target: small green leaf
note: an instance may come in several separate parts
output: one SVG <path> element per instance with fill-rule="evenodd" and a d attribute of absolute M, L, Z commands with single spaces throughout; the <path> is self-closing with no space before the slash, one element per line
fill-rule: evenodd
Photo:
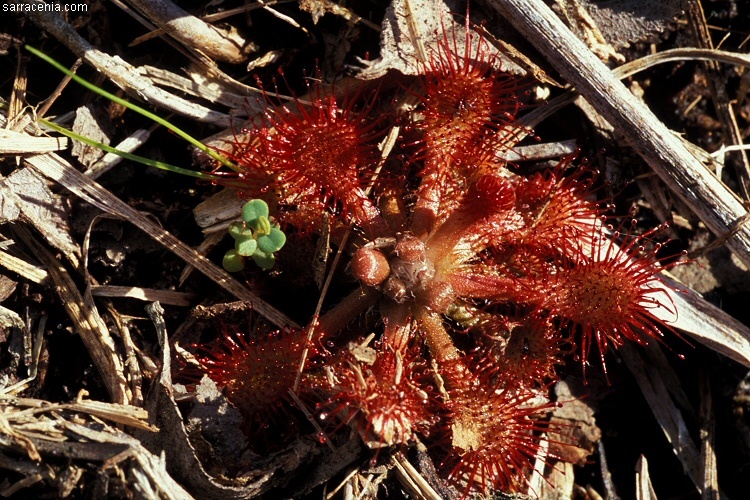
<path fill-rule="evenodd" d="M 230 224 L 228 228 L 229 233 L 232 238 L 236 239 L 243 235 L 248 236 L 252 236 L 252 231 L 248 228 L 244 225 L 246 224 L 241 221 L 235 221 Z"/>
<path fill-rule="evenodd" d="M 269 234 L 271 230 L 271 224 L 267 217 L 261 216 L 249 222 L 248 221 L 248 225 L 259 234 Z"/>
<path fill-rule="evenodd" d="M 244 270 L 244 261 L 243 257 L 236 252 L 233 248 L 232 250 L 227 251 L 222 260 L 222 265 L 226 271 L 231 272 L 238 272 Z"/>
<path fill-rule="evenodd" d="M 238 254 L 244 257 L 249 257 L 253 255 L 258 247 L 258 242 L 251 236 L 243 236 L 238 237 L 235 241 L 235 249 Z"/>
<path fill-rule="evenodd" d="M 242 213 L 242 217 L 245 222 L 249 223 L 261 217 L 267 218 L 269 215 L 269 208 L 265 201 L 258 199 L 252 199 L 243 206 Z"/>
<path fill-rule="evenodd" d="M 270 229 L 270 233 L 258 237 L 257 241 L 258 247 L 260 250 L 266 253 L 273 253 L 279 251 L 284 245 L 286 241 L 286 235 L 279 229 L 275 227 Z"/>
<path fill-rule="evenodd" d="M 268 254 L 259 250 L 257 250 L 252 256 L 253 259 L 262 269 L 269 270 L 273 268 L 275 263 L 275 257 L 272 253 Z"/>

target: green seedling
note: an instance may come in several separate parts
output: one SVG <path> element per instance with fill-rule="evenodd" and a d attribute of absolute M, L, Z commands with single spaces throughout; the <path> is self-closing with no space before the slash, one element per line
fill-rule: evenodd
<path fill-rule="evenodd" d="M 231 223 L 228 229 L 229 234 L 235 241 L 235 247 L 226 253 L 222 262 L 224 268 L 230 272 L 237 272 L 244 269 L 244 258 L 252 258 L 262 269 L 271 270 L 275 264 L 275 255 L 284 245 L 286 241 L 286 235 L 280 230 L 278 225 L 272 223 L 269 219 L 269 208 L 265 201 L 258 199 L 252 199 L 244 205 L 242 211 L 242 220 Z"/>

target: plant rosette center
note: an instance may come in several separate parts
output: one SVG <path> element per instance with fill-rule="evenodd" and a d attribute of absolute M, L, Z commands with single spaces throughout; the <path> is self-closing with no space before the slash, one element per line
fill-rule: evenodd
<path fill-rule="evenodd" d="M 410 301 L 415 301 L 433 310 L 444 312 L 456 298 L 449 283 L 436 280 L 435 265 L 428 259 L 424 242 L 409 233 L 402 233 L 393 238 L 380 238 L 359 249 L 354 253 L 351 264 L 352 274 L 364 285 L 380 289 L 385 297 L 400 304 Z"/>

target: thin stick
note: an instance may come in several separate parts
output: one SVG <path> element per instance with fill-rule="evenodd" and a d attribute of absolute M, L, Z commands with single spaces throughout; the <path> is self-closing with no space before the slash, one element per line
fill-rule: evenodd
<path fill-rule="evenodd" d="M 320 438 L 325 441 L 325 442 L 332 451 L 336 452 L 337 450 L 324 431 L 313 416 L 304 403 L 295 392 L 290 388 L 288 392 L 289 395 L 301 411 L 303 412 L 307 419 L 313 426 L 316 430 Z"/>
<path fill-rule="evenodd" d="M 59 96 L 67 85 L 72 79 L 71 75 L 66 74 L 50 96 L 45 100 L 43 105 L 38 109 L 37 114 L 39 118 L 43 117 Z M 75 74 L 84 61 L 79 57 L 69 70 L 70 74 Z"/>

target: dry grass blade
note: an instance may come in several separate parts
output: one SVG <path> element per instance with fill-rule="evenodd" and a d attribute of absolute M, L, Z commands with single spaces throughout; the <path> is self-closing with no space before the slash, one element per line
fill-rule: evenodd
<path fill-rule="evenodd" d="M 701 461 L 703 477 L 703 500 L 719 500 L 720 496 L 717 469 L 717 460 L 715 444 L 716 423 L 714 419 L 713 406 L 713 400 L 708 372 L 702 371 L 699 376 L 699 389 L 701 396 L 699 419 L 701 424 L 700 434 L 701 446 Z"/>
<path fill-rule="evenodd" d="M 49 275 L 43 268 L 29 263 L 4 251 L 0 250 L 0 265 L 10 271 L 15 273 L 32 282 L 38 284 L 44 283 L 48 279 Z"/>
<path fill-rule="evenodd" d="M 742 67 L 750 67 L 750 55 L 714 49 L 696 48 L 675 48 L 655 53 L 627 63 L 613 70 L 613 73 L 620 78 L 625 78 L 657 65 L 670 62 L 691 61 L 708 61 L 721 62 L 736 65 Z"/>
<path fill-rule="evenodd" d="M 59 183 L 78 196 L 109 214 L 115 215 L 133 223 L 159 243 L 197 269 L 240 300 L 250 302 L 256 311 L 278 326 L 283 327 L 296 327 L 296 323 L 248 290 L 226 272 L 166 231 L 155 224 L 144 215 L 120 200 L 100 185 L 80 173 L 62 158 L 52 154 L 25 159 L 31 165 L 44 175 Z"/>
<path fill-rule="evenodd" d="M 196 248 L 197 252 L 202 255 L 205 255 L 223 239 L 226 233 L 217 231 L 208 235 Z M 194 267 L 187 265 L 183 270 L 180 276 L 179 285 L 182 286 L 194 269 Z"/>
<path fill-rule="evenodd" d="M 123 343 L 124 362 L 132 394 L 131 403 L 135 406 L 141 407 L 143 404 L 143 391 L 142 387 L 143 377 L 141 366 L 139 362 L 138 355 L 142 355 L 143 364 L 146 365 L 150 358 L 145 358 L 134 343 L 128 326 L 119 313 L 110 302 L 105 301 L 104 307 L 106 308 L 107 314 L 111 320 Z M 148 366 L 144 366 L 143 370 L 149 371 L 153 374 L 159 370 L 154 367 L 149 370 Z"/>
<path fill-rule="evenodd" d="M 68 138 L 42 137 L 34 137 L 23 133 L 15 132 L 11 130 L 0 130 L 0 154 L 32 154 L 58 151 L 67 149 L 69 142 Z"/>
<path fill-rule="evenodd" d="M 106 297 L 127 297 L 152 302 L 158 301 L 165 304 L 184 307 L 189 307 L 196 298 L 195 294 L 186 293 L 167 290 L 161 290 L 138 287 L 103 285 L 91 285 L 91 293 L 93 296 Z"/>

